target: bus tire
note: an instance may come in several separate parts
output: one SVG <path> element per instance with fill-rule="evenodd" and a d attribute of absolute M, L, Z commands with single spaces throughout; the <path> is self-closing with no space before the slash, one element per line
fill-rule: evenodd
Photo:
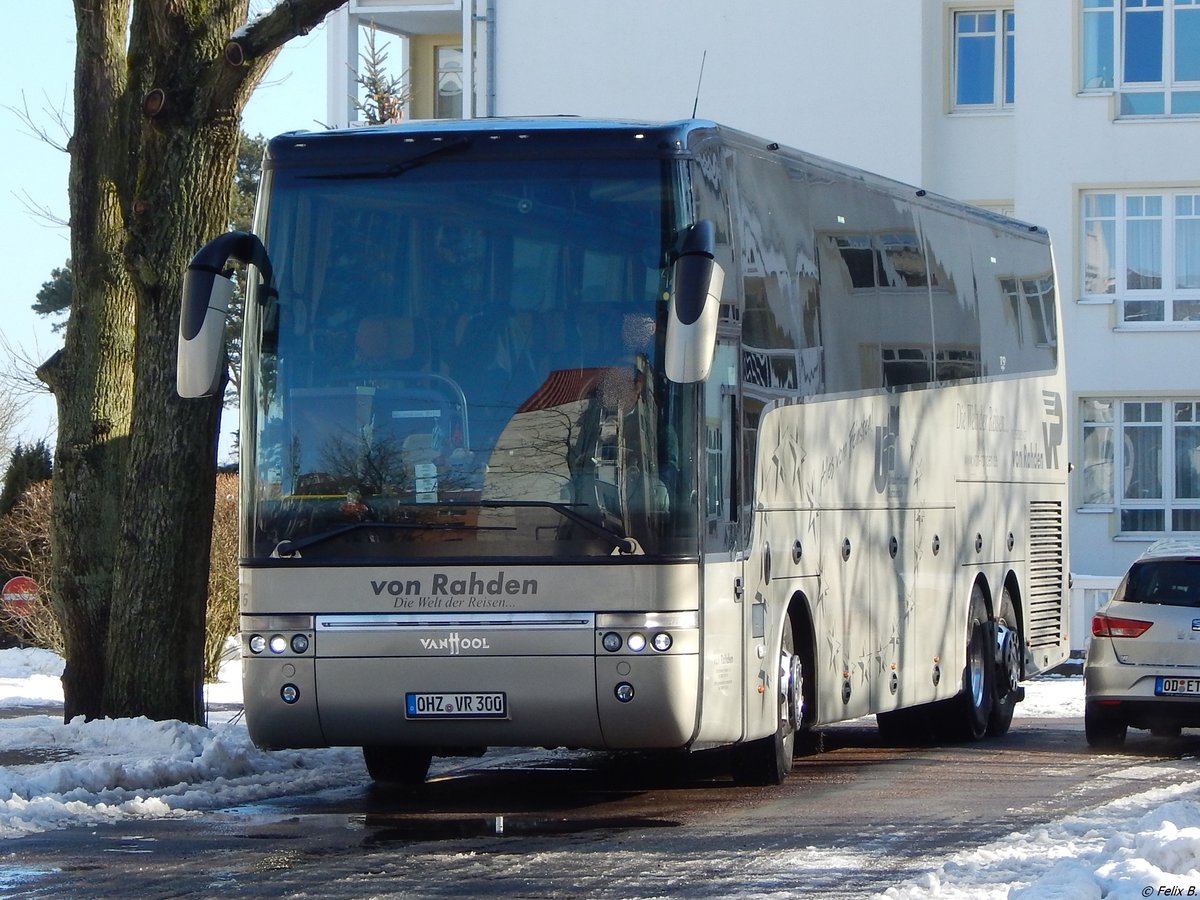
<path fill-rule="evenodd" d="M 803 717 L 804 692 L 802 659 L 795 651 L 795 642 L 790 617 L 785 614 L 779 656 L 779 666 L 776 676 L 779 694 L 776 731 L 771 735 L 734 746 L 733 771 L 735 783 L 745 785 L 776 785 L 782 783 L 793 767 L 796 732 Z"/>
<path fill-rule="evenodd" d="M 1023 698 L 1023 689 L 1020 684 L 1021 676 L 1021 657 L 1023 645 L 1021 630 L 1009 589 L 1004 587 L 995 624 L 996 671 L 995 686 L 995 697 L 988 723 L 987 732 L 988 736 L 1002 736 L 1009 731 L 1017 702 Z"/>
<path fill-rule="evenodd" d="M 935 719 L 930 716 L 930 707 L 925 705 L 876 713 L 876 721 L 880 736 L 884 744 L 891 746 L 923 746 L 935 743 L 938 736 L 934 727 Z"/>
<path fill-rule="evenodd" d="M 987 733 L 995 698 L 994 629 L 988 615 L 983 589 L 978 582 L 972 588 L 967 628 L 966 660 L 963 671 L 961 690 L 958 695 L 947 703 L 944 722 L 948 738 L 973 741 L 981 740 Z"/>
<path fill-rule="evenodd" d="M 432 751 L 427 748 L 379 746 L 363 746 L 363 755 L 368 773 L 374 782 L 385 785 L 416 786 L 424 784 L 432 759 Z"/>

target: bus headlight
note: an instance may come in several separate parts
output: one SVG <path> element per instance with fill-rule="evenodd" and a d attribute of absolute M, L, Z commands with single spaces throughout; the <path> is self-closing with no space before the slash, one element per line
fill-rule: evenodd
<path fill-rule="evenodd" d="M 602 645 L 605 650 L 609 652 L 616 652 L 620 650 L 623 642 L 621 636 L 615 632 L 606 632 L 602 638 Z"/>
<path fill-rule="evenodd" d="M 267 646 L 267 641 L 262 635 L 256 634 L 250 637 L 248 643 L 250 649 L 252 653 L 259 654 L 265 650 Z"/>
<path fill-rule="evenodd" d="M 638 631 L 629 635 L 627 642 L 628 648 L 635 652 L 639 652 L 643 650 L 647 643 L 645 636 Z"/>
<path fill-rule="evenodd" d="M 663 652 L 669 650 L 672 645 L 673 640 L 670 634 L 666 632 L 658 632 L 653 637 L 651 642 L 653 647 L 656 651 Z"/>
<path fill-rule="evenodd" d="M 634 689 L 632 685 L 627 682 L 622 682 L 617 684 L 614 690 L 614 694 L 618 700 L 623 703 L 629 703 L 634 697 Z"/>
<path fill-rule="evenodd" d="M 269 643 L 269 647 L 272 653 L 281 654 L 286 651 L 288 644 L 286 638 L 282 635 L 277 634 L 271 637 Z"/>
<path fill-rule="evenodd" d="M 294 704 L 299 700 L 300 694 L 299 688 L 295 685 L 290 683 L 284 685 L 280 691 L 281 699 L 288 704 Z"/>
<path fill-rule="evenodd" d="M 297 634 L 292 637 L 290 644 L 293 652 L 299 654 L 303 654 L 308 650 L 310 643 L 308 637 L 304 634 Z"/>

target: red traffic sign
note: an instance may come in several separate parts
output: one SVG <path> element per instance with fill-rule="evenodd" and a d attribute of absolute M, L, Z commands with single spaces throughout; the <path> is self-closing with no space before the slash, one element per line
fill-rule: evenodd
<path fill-rule="evenodd" d="M 17 576 L 8 580 L 0 591 L 0 597 L 5 605 L 11 612 L 18 613 L 24 612 L 37 599 L 38 585 L 34 580 L 26 576 Z"/>

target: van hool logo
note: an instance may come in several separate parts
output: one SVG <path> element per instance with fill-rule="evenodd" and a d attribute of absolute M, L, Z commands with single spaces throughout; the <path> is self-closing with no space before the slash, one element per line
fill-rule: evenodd
<path fill-rule="evenodd" d="M 458 655 L 463 652 L 481 651 L 491 649 L 488 639 L 484 637 L 462 637 L 456 632 L 451 632 L 447 637 L 439 638 L 420 638 L 420 642 L 423 649 L 429 651 L 445 651 L 452 656 Z"/>

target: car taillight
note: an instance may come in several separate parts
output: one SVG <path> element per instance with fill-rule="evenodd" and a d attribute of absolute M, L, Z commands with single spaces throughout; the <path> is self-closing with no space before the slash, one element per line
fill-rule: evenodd
<path fill-rule="evenodd" d="M 1153 623 L 1145 621 L 1115 617 L 1097 613 L 1093 618 L 1091 627 L 1093 636 L 1116 638 L 1137 638 L 1147 631 Z"/>

